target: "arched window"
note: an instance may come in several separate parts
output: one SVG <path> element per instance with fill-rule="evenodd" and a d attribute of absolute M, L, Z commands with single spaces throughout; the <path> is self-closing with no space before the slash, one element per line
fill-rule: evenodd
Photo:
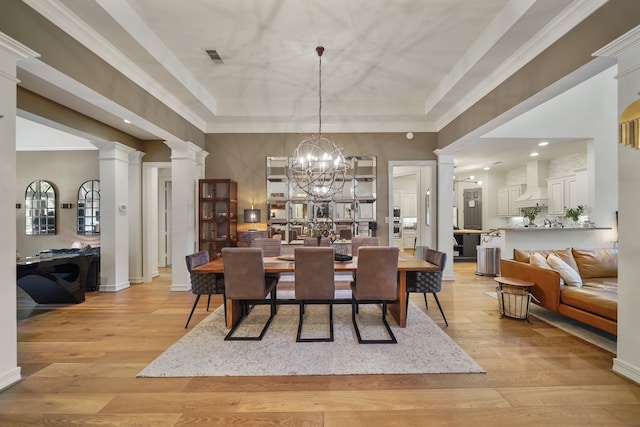
<path fill-rule="evenodd" d="M 100 235 L 100 180 L 90 180 L 83 183 L 80 187 L 78 191 L 77 218 L 77 234 L 82 235 Z"/>
<path fill-rule="evenodd" d="M 42 180 L 32 181 L 27 188 L 25 194 L 25 213 L 26 235 L 52 235 L 56 234 L 56 190 L 52 183 Z"/>

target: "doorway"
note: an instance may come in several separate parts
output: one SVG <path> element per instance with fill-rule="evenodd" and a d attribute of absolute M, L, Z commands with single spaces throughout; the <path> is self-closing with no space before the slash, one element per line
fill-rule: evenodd
<path fill-rule="evenodd" d="M 474 188 L 472 189 L 467 189 L 463 190 L 464 216 L 464 224 L 462 228 L 472 230 L 482 230 L 482 188 Z"/>
<path fill-rule="evenodd" d="M 436 191 L 436 161 L 389 161 L 388 179 L 389 183 L 388 206 L 389 207 L 386 220 L 388 228 L 388 245 L 392 246 L 402 241 L 402 247 L 406 246 L 403 238 L 408 234 L 411 238 L 407 239 L 407 249 L 411 249 L 415 246 L 426 246 L 435 248 L 437 244 L 436 236 L 437 230 L 436 211 L 437 207 L 435 203 L 429 203 L 437 198 Z M 411 225 L 405 230 L 403 221 L 401 225 L 400 241 L 396 238 L 394 243 L 394 208 L 400 202 L 400 212 L 402 217 L 412 218 L 415 222 L 415 237 L 411 236 L 412 232 Z M 407 192 L 397 190 L 394 177 L 415 175 L 415 190 Z M 408 231 L 405 236 L 404 231 Z"/>

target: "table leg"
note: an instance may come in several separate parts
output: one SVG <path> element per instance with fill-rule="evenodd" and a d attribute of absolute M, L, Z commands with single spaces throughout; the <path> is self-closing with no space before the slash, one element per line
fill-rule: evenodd
<path fill-rule="evenodd" d="M 396 321 L 400 327 L 404 328 L 406 325 L 407 316 L 406 309 L 406 271 L 399 271 L 399 297 L 397 302 L 387 305 L 389 311 Z"/>
<path fill-rule="evenodd" d="M 233 328 L 234 325 L 241 319 L 242 313 L 240 302 L 237 300 L 227 299 L 227 306 L 226 327 L 229 329 Z"/>

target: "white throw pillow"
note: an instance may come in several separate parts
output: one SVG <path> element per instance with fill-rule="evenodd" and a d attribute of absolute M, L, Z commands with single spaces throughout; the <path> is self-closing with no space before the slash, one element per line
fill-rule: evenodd
<path fill-rule="evenodd" d="M 542 268 L 546 269 L 553 270 L 553 269 L 549 264 L 547 260 L 543 254 L 536 252 L 530 256 L 529 264 L 532 265 Z M 564 285 L 564 281 L 561 277 L 560 281 L 560 285 Z"/>
<path fill-rule="evenodd" d="M 548 263 L 546 258 L 541 254 L 537 252 L 534 252 L 530 257 L 529 263 L 532 265 L 538 266 L 539 267 L 548 269 L 552 269 L 550 265 Z"/>
<path fill-rule="evenodd" d="M 564 281 L 566 285 L 574 286 L 578 287 L 582 287 L 583 283 L 579 273 L 570 266 L 564 261 L 554 254 L 550 254 L 547 258 L 547 262 L 552 269 L 558 272 Z"/>

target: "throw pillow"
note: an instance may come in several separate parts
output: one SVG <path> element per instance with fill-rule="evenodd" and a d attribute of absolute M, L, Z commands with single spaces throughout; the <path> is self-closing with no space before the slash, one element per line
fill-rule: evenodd
<path fill-rule="evenodd" d="M 543 254 L 539 253 L 536 252 L 531 255 L 529 262 L 532 265 L 542 268 L 553 270 L 553 269 L 549 264 L 547 260 Z M 564 281 L 561 277 L 560 281 L 560 285 L 564 285 Z"/>
<path fill-rule="evenodd" d="M 539 267 L 548 269 L 552 269 L 547 260 L 542 254 L 536 252 L 531 255 L 529 259 L 529 263 L 532 265 L 538 266 Z"/>
<path fill-rule="evenodd" d="M 578 287 L 582 287 L 583 283 L 581 278 L 577 271 L 570 266 L 556 255 L 551 254 L 547 257 L 547 261 L 551 268 L 559 273 L 566 285 L 574 286 Z"/>

